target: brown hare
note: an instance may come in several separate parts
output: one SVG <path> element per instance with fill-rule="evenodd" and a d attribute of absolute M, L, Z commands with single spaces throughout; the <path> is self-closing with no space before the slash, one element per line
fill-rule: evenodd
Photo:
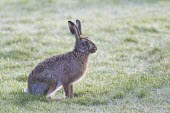
<path fill-rule="evenodd" d="M 73 97 L 73 83 L 80 79 L 83 75 L 86 69 L 88 61 L 88 58 L 89 54 L 94 53 L 96 52 L 97 48 L 93 42 L 87 39 L 87 37 L 82 37 L 81 33 L 81 22 L 78 20 L 76 20 L 76 26 L 73 22 L 69 21 L 68 22 L 69 27 L 70 31 L 75 37 L 76 38 L 75 45 L 73 50 L 67 53 L 51 57 L 39 63 L 32 71 L 28 77 L 28 87 L 29 88 L 24 91 L 30 93 L 28 94 L 39 95 L 45 95 L 46 97 L 50 97 L 58 90 L 63 86 L 65 92 L 65 96 L 68 97 Z"/>

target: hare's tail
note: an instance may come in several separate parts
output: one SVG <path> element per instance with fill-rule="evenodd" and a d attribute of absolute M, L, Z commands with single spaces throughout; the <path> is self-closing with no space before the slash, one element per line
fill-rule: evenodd
<path fill-rule="evenodd" d="M 29 93 L 27 88 L 24 88 L 23 91 L 25 93 Z"/>

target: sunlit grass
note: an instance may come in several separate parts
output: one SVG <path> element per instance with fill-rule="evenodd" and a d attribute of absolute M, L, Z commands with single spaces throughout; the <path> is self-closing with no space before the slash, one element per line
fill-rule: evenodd
<path fill-rule="evenodd" d="M 92 1 L 88 0 L 74 1 L 52 0 L 43 0 L 39 1 L 29 0 L 2 0 L 0 4 L 0 40 L 0 102 L 0 112 L 38 112 L 78 112 L 94 112 L 98 113 L 103 112 L 169 112 L 170 79 L 170 24 L 170 12 L 170 2 L 167 0 L 146 0 L 142 1 L 134 0 L 129 1 L 120 0 L 104 1 L 96 0 Z M 74 86 L 75 93 L 75 97 L 71 99 L 63 99 L 60 101 L 51 101 L 44 97 L 38 96 L 38 97 L 23 93 L 22 90 L 27 87 L 27 77 L 33 68 L 41 61 L 51 56 L 67 52 L 72 50 L 75 39 L 69 32 L 67 21 L 69 20 L 74 21 L 77 19 L 82 20 L 82 24 L 83 34 L 93 41 L 98 46 L 98 51 L 90 57 L 89 67 L 83 80 Z M 64 92 L 61 88 L 54 97 L 64 98 Z"/>

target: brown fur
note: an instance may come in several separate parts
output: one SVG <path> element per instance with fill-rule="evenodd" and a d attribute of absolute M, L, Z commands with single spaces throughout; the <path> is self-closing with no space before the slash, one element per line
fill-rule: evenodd
<path fill-rule="evenodd" d="M 73 97 L 73 83 L 80 79 L 83 75 L 86 69 L 88 61 L 88 58 L 89 54 L 96 52 L 97 48 L 94 43 L 89 40 L 85 38 L 80 37 L 81 32 L 73 22 L 69 21 L 69 27 L 72 34 L 75 35 L 76 39 L 75 47 L 74 47 L 73 51 L 60 55 L 54 56 L 45 60 L 41 62 L 33 69 L 28 78 L 28 93 L 36 95 L 45 95 L 49 97 L 57 91 L 60 86 L 64 86 L 65 96 L 68 97 Z M 81 27 L 81 23 L 78 19 L 77 22 L 78 25 L 80 29 Z"/>

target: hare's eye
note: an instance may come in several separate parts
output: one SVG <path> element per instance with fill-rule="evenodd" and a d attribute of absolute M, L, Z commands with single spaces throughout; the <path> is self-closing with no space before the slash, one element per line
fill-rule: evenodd
<path fill-rule="evenodd" d="M 85 45 L 89 45 L 89 44 L 86 40 L 84 43 Z"/>
<path fill-rule="evenodd" d="M 83 46 L 87 45 L 86 44 L 85 40 L 83 43 L 82 41 Z"/>

